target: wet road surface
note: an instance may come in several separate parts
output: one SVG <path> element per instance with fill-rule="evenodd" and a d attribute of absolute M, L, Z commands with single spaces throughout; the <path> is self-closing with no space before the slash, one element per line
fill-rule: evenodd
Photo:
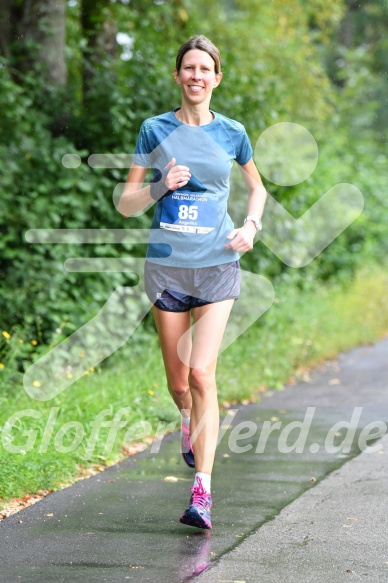
<path fill-rule="evenodd" d="M 156 454 L 147 451 L 128 459 L 98 475 L 55 493 L 0 523 L 1 570 L 0 582 L 87 583 L 139 581 L 178 583 L 196 579 L 200 581 L 235 581 L 216 572 L 239 548 L 243 548 L 262 527 L 303 494 L 318 487 L 327 476 L 360 453 L 359 436 L 368 423 L 388 420 L 387 378 L 388 366 L 388 339 L 373 346 L 357 348 L 322 366 L 311 375 L 311 379 L 265 396 L 260 403 L 241 408 L 236 415 L 230 414 L 224 422 L 225 431 L 218 446 L 212 482 L 213 509 L 212 513 L 213 531 L 203 531 L 180 524 L 179 517 L 188 504 L 194 471 L 185 465 L 179 453 L 179 439 L 177 434 L 166 436 Z M 249 553 L 244 556 L 245 571 L 249 570 Z M 353 428 L 335 426 L 352 420 Z M 178 480 L 165 481 L 171 475 Z"/>

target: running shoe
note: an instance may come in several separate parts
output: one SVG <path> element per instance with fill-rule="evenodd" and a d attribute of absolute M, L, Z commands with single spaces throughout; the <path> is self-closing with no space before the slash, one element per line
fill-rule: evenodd
<path fill-rule="evenodd" d="M 182 456 L 185 462 L 189 467 L 194 468 L 195 466 L 194 453 L 191 442 L 190 435 L 190 431 L 182 420 L 181 425 L 181 450 Z"/>
<path fill-rule="evenodd" d="M 192 494 L 190 500 L 190 505 L 180 518 L 181 523 L 199 528 L 208 529 L 212 528 L 210 512 L 212 504 L 212 497 L 203 487 L 201 479 L 198 476 L 197 480 L 198 484 L 190 488 Z"/>

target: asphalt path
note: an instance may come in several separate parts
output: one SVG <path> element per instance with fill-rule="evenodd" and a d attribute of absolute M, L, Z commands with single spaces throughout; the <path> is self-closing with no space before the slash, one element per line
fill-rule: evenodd
<path fill-rule="evenodd" d="M 1 570 L 0 582 L 87 583 L 139 581 L 178 583 L 194 580 L 208 583 L 273 581 L 337 583 L 360 580 L 374 582 L 388 582 L 388 557 L 385 549 L 388 532 L 387 461 L 388 452 L 386 430 L 388 419 L 388 338 L 370 346 L 357 348 L 323 365 L 313 372 L 310 379 L 267 394 L 259 403 L 231 412 L 224 421 L 212 481 L 213 511 L 213 531 L 203 531 L 180 524 L 179 516 L 187 505 L 194 473 L 181 460 L 178 434 L 167 436 L 154 448 L 130 458 L 97 475 L 51 495 L 0 523 Z M 367 445 L 377 451 L 363 451 Z"/>

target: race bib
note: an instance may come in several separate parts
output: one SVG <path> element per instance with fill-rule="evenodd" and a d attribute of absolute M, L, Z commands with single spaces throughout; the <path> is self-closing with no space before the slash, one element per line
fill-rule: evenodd
<path fill-rule="evenodd" d="M 163 198 L 160 224 L 160 228 L 176 231 L 204 234 L 208 233 L 215 228 L 217 220 L 217 199 L 206 193 L 199 193 L 175 191 L 172 195 Z"/>

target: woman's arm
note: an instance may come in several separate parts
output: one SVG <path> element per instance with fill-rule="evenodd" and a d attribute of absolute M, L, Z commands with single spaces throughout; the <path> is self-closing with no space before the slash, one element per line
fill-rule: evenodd
<path fill-rule="evenodd" d="M 158 188 L 159 192 L 157 198 L 151 197 L 151 189 L 150 185 L 143 187 L 144 180 L 148 169 L 133 163 L 128 175 L 125 187 L 123 193 L 117 206 L 118 211 L 125 217 L 128 217 L 143 209 L 151 203 L 163 196 L 163 188 Z M 176 159 L 172 158 L 170 162 L 166 165 L 165 170 L 169 169 L 164 179 L 164 184 L 166 191 L 173 191 L 187 184 L 191 176 L 188 167 L 180 165 L 175 166 Z"/>
<path fill-rule="evenodd" d="M 149 185 L 143 188 L 143 183 L 148 169 L 134 163 L 133 164 L 128 175 L 123 193 L 117 206 L 117 210 L 125 217 L 129 217 L 149 205 L 152 201 Z"/>
<path fill-rule="evenodd" d="M 248 202 L 247 215 L 252 215 L 258 217 L 262 217 L 267 194 L 258 171 L 252 158 L 248 162 L 248 163 L 240 167 L 246 185 L 248 190 Z M 226 238 L 232 241 L 224 247 L 240 252 L 250 251 L 253 247 L 253 240 L 256 233 L 256 228 L 253 221 L 248 221 L 240 228 L 233 230 Z"/>

